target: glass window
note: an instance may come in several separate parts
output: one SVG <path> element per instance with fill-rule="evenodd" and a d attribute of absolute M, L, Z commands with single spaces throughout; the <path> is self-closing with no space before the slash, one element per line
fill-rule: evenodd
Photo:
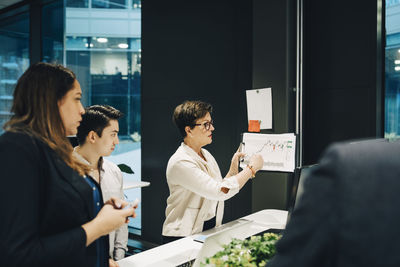
<path fill-rule="evenodd" d="M 66 0 L 66 7 L 81 8 L 87 8 L 88 6 L 88 0 Z"/>
<path fill-rule="evenodd" d="M 136 1 L 136 8 L 129 8 L 125 6 L 129 1 L 121 0 L 103 1 L 91 0 L 92 8 L 88 8 L 85 14 L 90 14 L 87 18 L 81 15 L 82 11 L 66 7 L 66 36 L 65 40 L 66 60 L 66 65 L 75 72 L 83 90 L 82 102 L 86 106 L 96 104 L 105 104 L 110 105 L 122 111 L 125 115 L 119 120 L 120 130 L 120 142 L 109 159 L 117 164 L 124 163 L 132 168 L 134 174 L 123 173 L 125 181 L 141 181 L 141 110 L 140 106 L 141 96 L 141 34 L 140 30 L 141 16 L 140 1 Z M 130 229 L 141 229 L 141 204 L 136 211 L 137 217 L 129 222 Z M 138 187 L 124 191 L 129 202 L 137 198 L 141 199 L 141 191 Z M 114 28 L 110 29 L 110 24 L 118 26 L 118 35 Z M 115 10 L 105 10 L 100 8 L 106 8 Z M 137 27 L 132 27 L 133 23 Z"/>
<path fill-rule="evenodd" d="M 138 8 L 136 9 L 141 9 L 141 0 L 132 0 L 132 6 L 134 9 Z"/>
<path fill-rule="evenodd" d="M 62 1 L 56 1 L 56 2 L 49 4 L 43 6 L 42 11 L 42 22 L 41 26 L 42 30 L 42 61 L 54 63 L 63 64 L 63 54 L 64 32 L 64 27 L 62 19 L 64 15 L 64 7 Z"/>
<path fill-rule="evenodd" d="M 92 0 L 92 7 L 95 8 L 107 8 L 118 9 L 122 9 L 127 8 L 126 1 L 127 0 Z"/>
<path fill-rule="evenodd" d="M 395 137 L 400 136 L 400 0 L 393 0 L 389 1 L 386 1 L 386 31 L 385 66 L 385 137 Z"/>
<path fill-rule="evenodd" d="M 0 135 L 3 131 L 3 124 L 11 118 L 11 109 L 13 98 L 13 92 L 18 79 L 29 66 L 29 12 L 23 12 L 0 20 L 0 128 Z M 8 14 L 4 14 L 1 16 L 5 16 Z"/>

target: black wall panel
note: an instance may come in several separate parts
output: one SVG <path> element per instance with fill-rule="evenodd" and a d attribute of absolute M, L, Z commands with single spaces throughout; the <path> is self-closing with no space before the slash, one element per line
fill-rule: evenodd
<path fill-rule="evenodd" d="M 381 136 L 380 100 L 379 96 L 382 91 L 382 72 L 381 68 L 383 60 L 379 36 L 383 26 L 378 20 L 378 0 L 357 1 L 347 1 L 343 0 L 333 1 L 304 0 L 304 90 L 304 107 L 303 111 L 304 127 L 303 164 L 312 164 L 316 162 L 325 148 L 332 142 L 342 140 Z"/>
<path fill-rule="evenodd" d="M 181 141 L 178 131 L 172 123 L 171 118 L 174 107 L 187 99 L 197 99 L 209 102 L 214 106 L 213 117 L 216 129 L 213 136 L 213 143 L 205 148 L 214 155 L 224 176 L 229 168 L 231 157 L 239 145 L 240 133 L 247 128 L 244 90 L 251 87 L 251 2 L 231 1 L 227 0 L 194 2 L 190 1 L 143 1 L 142 8 L 142 125 L 142 180 L 151 181 L 151 186 L 142 190 L 142 234 L 144 239 L 160 243 L 162 224 L 165 218 L 166 200 L 169 194 L 165 174 L 168 159 L 175 152 Z M 235 198 L 226 202 L 224 221 L 228 221 L 247 214 L 251 207 L 251 185 L 246 185 Z"/>
<path fill-rule="evenodd" d="M 295 131 L 295 94 L 294 90 L 296 79 L 296 1 L 291 0 L 283 1 L 271 1 L 255 0 L 253 3 L 253 62 L 252 66 L 253 72 L 252 78 L 253 88 L 257 88 L 272 87 L 273 125 L 273 129 L 269 130 L 262 130 L 262 133 L 270 133 L 275 134 L 286 133 Z M 287 192 L 291 185 L 292 175 L 287 173 L 273 172 L 259 172 L 256 179 L 253 181 L 252 196 L 252 212 L 268 208 L 282 209 L 286 209 L 287 205 L 288 196 Z"/>

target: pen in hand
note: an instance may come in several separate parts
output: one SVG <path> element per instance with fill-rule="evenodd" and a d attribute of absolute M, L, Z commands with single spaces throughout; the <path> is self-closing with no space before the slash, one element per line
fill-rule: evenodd
<path fill-rule="evenodd" d="M 240 152 L 244 153 L 245 143 L 243 142 L 241 142 L 239 146 L 239 152 Z M 239 162 L 243 162 L 245 157 L 244 156 L 239 158 Z"/>

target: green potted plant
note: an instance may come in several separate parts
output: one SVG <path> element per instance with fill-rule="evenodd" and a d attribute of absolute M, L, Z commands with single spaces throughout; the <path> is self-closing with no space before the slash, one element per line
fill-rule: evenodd
<path fill-rule="evenodd" d="M 280 238 L 282 236 L 274 233 L 266 233 L 261 236 L 252 236 L 248 239 L 242 240 L 234 239 L 228 244 L 223 246 L 223 250 L 218 252 L 213 256 L 205 259 L 205 262 L 201 263 L 201 266 L 206 267 L 244 267 L 258 267 L 265 266 L 271 258 L 275 255 L 276 251 L 275 244 Z"/>

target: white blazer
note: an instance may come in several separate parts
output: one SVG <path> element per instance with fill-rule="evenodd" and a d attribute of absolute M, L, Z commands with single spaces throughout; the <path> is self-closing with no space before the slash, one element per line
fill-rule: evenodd
<path fill-rule="evenodd" d="M 125 199 L 123 189 L 123 177 L 122 173 L 119 168 L 116 164 L 108 160 L 103 158 L 103 161 L 100 172 L 100 186 L 104 203 L 112 197 L 116 197 L 121 199 Z M 128 225 L 124 224 L 119 228 L 109 233 L 109 256 L 115 260 L 120 260 L 124 258 L 127 250 L 128 236 L 129 234 L 128 229 Z M 76 146 L 74 152 L 75 157 L 83 163 L 90 166 L 90 163 L 82 156 L 76 152 Z"/>
<path fill-rule="evenodd" d="M 167 181 L 169 187 L 170 195 L 167 200 L 166 217 L 163 226 L 162 234 L 165 236 L 188 236 L 202 231 L 204 222 L 216 216 L 216 226 L 221 225 L 223 215 L 224 205 L 223 201 L 230 198 L 240 191 L 236 176 L 233 176 L 223 179 L 219 168 L 213 156 L 206 150 L 202 148 L 202 153 L 206 160 L 205 162 L 193 149 L 183 143 L 181 145 L 169 160 L 166 173 Z M 221 187 L 225 187 L 230 189 L 227 195 L 221 191 Z"/>
<path fill-rule="evenodd" d="M 121 171 L 118 166 L 114 163 L 108 160 L 103 158 L 103 163 L 102 168 L 100 174 L 100 184 L 104 201 L 108 200 L 112 197 L 116 197 L 124 200 L 125 198 L 123 188 L 123 176 Z M 109 249 L 110 255 L 114 260 L 120 260 L 124 258 L 127 250 L 128 236 L 129 234 L 128 229 L 128 225 L 124 224 L 119 228 L 109 233 L 109 237 L 110 245 Z"/>

